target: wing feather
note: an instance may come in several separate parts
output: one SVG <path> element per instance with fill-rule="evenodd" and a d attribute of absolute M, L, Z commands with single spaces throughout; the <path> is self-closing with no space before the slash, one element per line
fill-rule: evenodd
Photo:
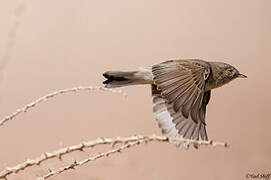
<path fill-rule="evenodd" d="M 187 119 L 191 112 L 198 111 L 200 106 L 202 105 L 202 98 L 204 94 L 205 80 L 205 76 L 207 72 L 210 72 L 209 66 L 205 64 L 201 64 L 201 61 L 170 61 L 153 66 L 152 70 L 154 77 L 154 83 L 157 87 L 158 90 L 161 90 L 161 94 L 168 102 L 173 104 L 174 110 L 177 112 L 181 112 Z M 196 122 L 203 119 L 201 115 L 197 116 L 193 115 L 192 119 Z"/>
<path fill-rule="evenodd" d="M 156 115 L 156 119 L 163 133 L 167 133 L 171 136 L 178 137 L 180 136 L 186 138 L 200 140 L 198 139 L 208 140 L 205 124 L 205 119 L 206 107 L 210 98 L 210 91 L 205 92 L 205 81 L 210 72 L 209 65 L 202 61 L 198 60 L 190 61 L 182 60 L 170 61 L 156 65 L 152 67 L 153 79 L 152 91 L 153 99 L 153 110 Z"/>

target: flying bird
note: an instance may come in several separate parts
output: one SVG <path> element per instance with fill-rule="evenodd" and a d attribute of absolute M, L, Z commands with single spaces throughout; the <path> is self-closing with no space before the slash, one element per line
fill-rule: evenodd
<path fill-rule="evenodd" d="M 167 134 L 171 137 L 182 137 L 188 139 L 198 140 L 201 139 L 207 141 L 206 123 L 205 119 L 206 109 L 210 99 L 212 90 L 222 86 L 237 78 L 247 78 L 247 76 L 243 75 L 234 66 L 221 62 L 211 62 L 198 59 L 182 59 L 178 60 L 171 60 L 154 65 L 150 67 L 139 68 L 139 71 L 107 71 L 102 75 L 107 79 L 103 82 L 107 88 L 114 88 L 132 85 L 147 84 L 151 85 L 152 92 L 153 110 L 155 114 L 156 121 L 161 129 L 163 134 Z M 194 147 L 196 148 L 199 146 L 194 143 Z"/>

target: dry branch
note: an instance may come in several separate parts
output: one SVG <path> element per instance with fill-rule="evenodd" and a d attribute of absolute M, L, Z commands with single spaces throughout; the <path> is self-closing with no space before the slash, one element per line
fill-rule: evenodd
<path fill-rule="evenodd" d="M 128 143 L 123 145 L 118 148 L 113 149 L 103 153 L 100 153 L 94 156 L 90 156 L 87 158 L 81 161 L 75 161 L 69 165 L 60 168 L 52 171 L 51 169 L 49 172 L 49 173 L 43 176 L 36 179 L 37 180 L 44 180 L 50 177 L 64 172 L 68 170 L 73 169 L 78 166 L 80 166 L 92 161 L 95 161 L 99 159 L 104 157 L 108 157 L 109 155 L 114 154 L 120 152 L 125 149 L 132 147 L 139 144 L 143 142 L 143 140 L 139 140 L 139 141 L 132 142 L 128 142 Z"/>
<path fill-rule="evenodd" d="M 76 87 L 59 90 L 55 91 L 44 96 L 26 105 L 22 108 L 16 110 L 16 111 L 9 115 L 3 118 L 0 122 L 0 126 L 3 126 L 6 122 L 11 120 L 13 119 L 20 114 L 28 111 L 28 109 L 35 107 L 36 105 L 40 103 L 48 100 L 58 95 L 72 92 L 76 92 L 86 90 L 88 91 L 95 90 L 109 91 L 110 92 L 123 94 L 121 95 L 126 96 L 126 95 L 122 90 L 118 89 L 110 89 L 102 87 L 96 86 L 78 86 L 80 87 Z"/>
<path fill-rule="evenodd" d="M 125 137 L 127 138 L 118 137 L 113 139 L 111 138 L 97 138 L 96 140 L 87 142 L 83 142 L 77 145 L 62 148 L 58 150 L 51 153 L 46 152 L 37 158 L 32 160 L 28 160 L 24 162 L 13 167 L 8 167 L 4 169 L 4 170 L 0 172 L 0 179 L 5 179 L 8 175 L 17 173 L 24 170 L 29 167 L 39 165 L 43 162 L 50 159 L 55 158 L 60 158 L 64 155 L 77 151 L 82 151 L 85 149 L 94 147 L 100 145 L 110 144 L 113 146 L 117 144 L 125 144 L 121 149 L 108 151 L 107 153 L 102 153 L 98 155 L 79 162 L 76 162 L 69 166 L 62 168 L 58 170 L 52 171 L 43 177 L 46 178 L 64 171 L 71 169 L 76 166 L 82 165 L 90 161 L 93 161 L 100 158 L 119 151 L 131 147 L 127 144 L 135 143 L 139 144 L 143 142 L 154 142 L 152 141 L 160 142 L 164 142 L 172 144 L 181 143 L 185 143 L 189 145 L 194 143 L 200 145 L 210 145 L 215 147 L 218 146 L 228 147 L 227 143 L 211 141 L 202 141 L 190 140 L 182 138 L 176 138 L 163 136 L 159 136 L 155 135 L 147 136 L 137 135 L 139 136 Z"/>

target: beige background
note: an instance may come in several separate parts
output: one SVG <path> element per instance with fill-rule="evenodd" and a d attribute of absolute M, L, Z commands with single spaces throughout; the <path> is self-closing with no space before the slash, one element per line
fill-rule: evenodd
<path fill-rule="evenodd" d="M 207 60 L 224 61 L 232 64 L 249 77 L 247 80 L 239 79 L 213 92 L 207 112 L 207 128 L 209 137 L 216 140 L 225 141 L 231 144 L 230 149 L 205 147 L 197 151 L 193 149 L 186 151 L 167 144 L 154 144 L 144 145 L 87 165 L 76 170 L 67 172 L 51 179 L 109 180 L 114 179 L 128 179 L 133 180 L 142 179 L 171 180 L 190 179 L 214 180 L 245 179 L 246 173 L 271 173 L 270 108 L 271 23 L 271 0 L 209 0 L 195 1 L 171 0 L 167 1 L 149 0 L 126 1 L 122 0 L 107 1 L 89 0 L 39 0 L 17 1 L 1 0 L 0 5 L 0 54 L 1 58 L 0 107 L 0 116 L 4 117 L 18 108 L 54 90 L 81 85 L 100 85 L 103 79 L 101 75 L 104 71 L 118 69 L 133 70 L 141 66 L 146 66 L 174 58 L 201 58 Z M 116 94 L 100 92 L 72 94 L 60 96 L 51 101 L 42 104 L 0 128 L 0 169 L 17 164 L 28 158 L 33 158 L 45 151 L 52 151 L 60 147 L 79 143 L 82 140 L 91 140 L 101 136 L 107 137 L 126 136 L 137 134 L 161 133 L 155 121 L 152 110 L 150 86 L 137 86 L 124 88 L 129 95 L 126 99 Z M 85 152 L 65 157 L 63 162 L 51 161 L 40 166 L 11 177 L 10 179 L 32 179 L 46 173 L 48 168 L 56 168 L 77 159 L 87 157 Z"/>

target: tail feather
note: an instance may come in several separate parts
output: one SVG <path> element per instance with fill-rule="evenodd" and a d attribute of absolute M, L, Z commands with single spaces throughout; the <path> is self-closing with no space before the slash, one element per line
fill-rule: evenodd
<path fill-rule="evenodd" d="M 103 72 L 103 76 L 107 79 L 102 83 L 108 88 L 112 88 L 126 86 L 140 84 L 146 84 L 151 83 L 150 74 L 150 72 L 143 69 L 144 70 L 134 71 L 108 71 L 104 73 Z"/>
<path fill-rule="evenodd" d="M 136 72 L 135 71 L 131 72 L 115 71 L 108 71 L 103 74 L 103 76 L 107 79 L 102 83 L 105 84 L 105 87 L 110 88 L 112 88 L 126 86 L 135 84 L 138 80 L 135 76 Z"/>
<path fill-rule="evenodd" d="M 131 77 L 133 76 L 134 72 L 128 72 L 130 73 L 125 72 L 115 71 L 109 71 L 107 72 L 106 72 L 102 75 L 107 79 L 102 83 L 105 84 L 106 84 L 106 86 L 112 85 L 116 85 L 116 86 L 118 85 L 127 84 L 131 82 Z"/>

